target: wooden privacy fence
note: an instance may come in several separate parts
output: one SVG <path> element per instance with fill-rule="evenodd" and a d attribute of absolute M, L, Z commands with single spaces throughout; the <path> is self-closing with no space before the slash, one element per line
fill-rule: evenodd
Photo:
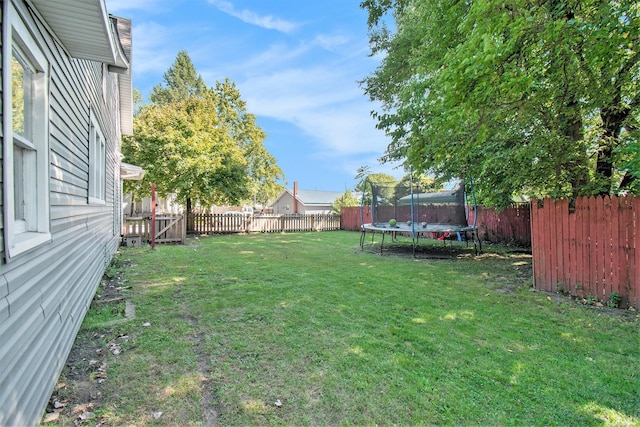
<path fill-rule="evenodd" d="M 530 209 L 528 204 L 523 204 L 519 205 L 514 205 L 498 212 L 495 209 L 478 207 L 478 237 L 482 240 L 494 243 L 517 243 L 518 245 L 530 247 L 531 243 Z M 341 228 L 346 230 L 361 231 L 360 207 L 343 207 L 341 210 Z M 372 221 L 369 207 L 365 207 L 363 212 L 365 224 Z M 476 213 L 472 210 L 469 217 L 469 223 L 473 223 L 473 215 Z"/>
<path fill-rule="evenodd" d="M 616 293 L 622 298 L 620 306 L 624 308 L 631 306 L 640 310 L 640 234 L 638 227 L 640 220 L 640 197 L 607 197 L 585 197 L 576 199 L 575 204 L 571 204 L 565 199 L 560 200 L 546 199 L 532 201 L 532 246 L 535 288 L 551 292 L 561 292 L 584 298 L 592 297 L 608 302 L 611 294 Z"/>
<path fill-rule="evenodd" d="M 493 208 L 477 207 L 478 218 L 477 223 L 479 239 L 495 243 L 513 243 L 520 246 L 531 247 L 531 233 L 530 206 L 527 202 L 526 204 L 515 204 L 503 210 L 499 211 Z M 472 224 L 475 213 L 472 209 L 469 215 L 469 223 Z"/>
<path fill-rule="evenodd" d="M 240 233 L 251 232 L 283 232 L 340 230 L 340 216 L 331 214 L 309 214 L 287 215 L 254 215 L 214 214 L 191 214 L 189 233 L 206 234 Z"/>
<path fill-rule="evenodd" d="M 178 214 L 171 215 L 156 215 L 156 234 L 155 239 L 156 243 L 184 243 L 186 232 L 186 225 L 184 219 L 184 215 Z M 151 242 L 151 217 L 125 217 L 123 223 L 123 236 L 127 237 L 139 236 L 143 242 Z"/>

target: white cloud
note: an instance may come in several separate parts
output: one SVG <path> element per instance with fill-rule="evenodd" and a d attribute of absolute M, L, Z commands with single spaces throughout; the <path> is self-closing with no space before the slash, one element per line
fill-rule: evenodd
<path fill-rule="evenodd" d="M 249 24 L 258 26 L 267 29 L 274 30 L 285 33 L 291 33 L 299 27 L 297 23 L 278 18 L 271 15 L 260 15 L 247 9 L 239 10 L 241 11 L 236 10 L 232 3 L 222 0 L 209 0 L 209 3 L 215 6 L 221 11 L 242 21 Z"/>
<path fill-rule="evenodd" d="M 335 70 L 324 67 L 308 68 L 289 68 L 266 74 L 253 75 L 241 84 L 243 96 L 251 103 L 252 112 L 285 121 L 296 122 L 302 114 L 313 111 L 324 110 L 334 105 L 350 101 L 359 95 L 358 89 L 354 87 L 348 87 L 338 78 Z"/>
<path fill-rule="evenodd" d="M 345 36 L 320 34 L 311 40 L 305 40 L 299 41 L 297 45 L 289 45 L 283 42 L 275 43 L 271 45 L 264 51 L 248 55 L 237 62 L 233 64 L 224 64 L 228 71 L 233 71 L 233 74 L 258 75 L 262 75 L 270 73 L 276 70 L 280 70 L 290 67 L 294 67 L 301 62 L 305 62 L 305 55 L 309 55 L 309 58 L 319 55 L 317 48 L 333 53 L 341 46 L 345 46 L 350 55 L 353 51 L 349 49 L 348 43 L 349 39 Z M 204 70 L 202 75 L 213 75 L 213 72 L 209 70 Z"/>
<path fill-rule="evenodd" d="M 171 32 L 165 26 L 152 22 L 145 22 L 145 23 L 133 26 L 133 71 L 134 75 L 143 75 L 151 73 L 163 73 L 173 62 L 177 53 L 173 47 L 167 47 L 167 41 L 169 41 Z"/>
<path fill-rule="evenodd" d="M 318 146 L 317 154 L 326 157 L 338 157 L 351 156 L 364 153 L 376 153 L 377 157 L 381 156 L 387 145 L 386 136 L 375 128 L 375 124 L 370 115 L 371 105 L 353 79 L 337 67 L 323 67 L 288 69 L 267 75 L 253 76 L 238 86 L 247 102 L 249 111 L 254 114 L 292 123 L 310 137 Z"/>
<path fill-rule="evenodd" d="M 349 41 L 348 38 L 342 35 L 333 35 L 321 34 L 316 36 L 314 40 L 314 44 L 318 44 L 324 49 L 330 51 L 335 51 L 338 47 L 343 46 Z"/>

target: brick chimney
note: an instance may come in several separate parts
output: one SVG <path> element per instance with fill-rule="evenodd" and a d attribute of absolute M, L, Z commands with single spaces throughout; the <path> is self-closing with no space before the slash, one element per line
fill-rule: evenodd
<path fill-rule="evenodd" d="M 298 212 L 298 202 L 297 198 L 298 194 L 298 185 L 297 181 L 294 181 L 293 186 L 293 214 L 297 214 Z"/>

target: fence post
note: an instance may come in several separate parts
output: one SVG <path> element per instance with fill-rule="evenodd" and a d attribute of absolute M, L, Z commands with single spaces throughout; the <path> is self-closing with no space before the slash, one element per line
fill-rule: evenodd
<path fill-rule="evenodd" d="M 182 236 L 181 243 L 183 244 L 185 243 L 186 235 L 186 214 L 182 214 L 181 228 Z"/>
<path fill-rule="evenodd" d="M 151 185 L 151 209 L 152 213 L 151 218 L 151 245 L 152 249 L 156 249 L 155 248 L 156 214 L 156 205 L 155 207 L 156 202 L 155 185 L 153 182 Z"/>

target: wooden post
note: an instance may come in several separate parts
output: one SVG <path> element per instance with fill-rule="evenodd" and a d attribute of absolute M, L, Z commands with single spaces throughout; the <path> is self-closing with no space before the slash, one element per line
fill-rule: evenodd
<path fill-rule="evenodd" d="M 155 185 L 153 182 L 151 185 L 151 210 L 152 214 L 151 221 L 151 245 L 152 249 L 155 249 L 156 222 L 156 198 Z"/>
<path fill-rule="evenodd" d="M 182 215 L 181 227 L 182 225 L 181 234 L 181 243 L 184 244 L 185 244 L 186 234 L 186 229 L 187 231 L 186 224 L 187 220 L 186 215 L 186 213 Z"/>

